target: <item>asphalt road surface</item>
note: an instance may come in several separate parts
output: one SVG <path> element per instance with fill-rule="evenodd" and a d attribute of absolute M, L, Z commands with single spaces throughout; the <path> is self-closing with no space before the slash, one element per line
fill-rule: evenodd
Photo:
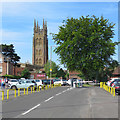
<path fill-rule="evenodd" d="M 2 117 L 5 118 L 118 118 L 118 96 L 113 96 L 105 90 L 98 87 L 86 88 L 77 88 L 61 87 L 57 87 L 52 89 L 51 89 L 23 96 L 18 97 L 7 101 L 3 101 L 2 106 Z"/>

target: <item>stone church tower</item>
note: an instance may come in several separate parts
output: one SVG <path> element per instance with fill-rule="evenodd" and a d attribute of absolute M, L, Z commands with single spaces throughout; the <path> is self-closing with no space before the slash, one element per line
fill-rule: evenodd
<path fill-rule="evenodd" d="M 36 20 L 34 20 L 34 27 L 33 42 L 33 48 L 32 59 L 32 63 L 33 65 L 37 65 L 43 67 L 44 67 L 44 66 L 46 63 L 48 59 L 48 46 L 47 31 L 47 24 L 46 20 L 44 24 L 44 18 L 43 20 L 43 29 L 40 29 L 40 25 L 39 27 L 38 22 L 37 20 L 37 27 L 36 24 Z"/>

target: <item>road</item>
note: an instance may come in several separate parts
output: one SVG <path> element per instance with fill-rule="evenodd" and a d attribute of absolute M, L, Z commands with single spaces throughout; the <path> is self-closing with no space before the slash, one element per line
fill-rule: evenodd
<path fill-rule="evenodd" d="M 111 94 L 104 90 L 98 87 L 86 88 L 77 88 L 61 87 L 57 87 L 52 89 L 51 89 L 39 92 L 38 92 L 24 96 L 16 97 L 18 98 L 11 99 L 6 102 L 7 101 L 3 101 L 2 106 L 2 112 L 3 118 L 118 118 L 118 96 L 113 97 Z"/>

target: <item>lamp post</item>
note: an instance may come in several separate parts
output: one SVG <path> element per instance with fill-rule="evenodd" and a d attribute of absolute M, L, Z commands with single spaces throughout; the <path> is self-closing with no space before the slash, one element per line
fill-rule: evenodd
<path fill-rule="evenodd" d="M 51 78 L 52 66 L 52 45 L 50 48 L 50 87 L 51 85 Z"/>
<path fill-rule="evenodd" d="M 50 46 L 50 87 L 51 85 L 52 73 L 52 47 L 56 47 L 56 45 L 52 45 L 54 46 Z"/>

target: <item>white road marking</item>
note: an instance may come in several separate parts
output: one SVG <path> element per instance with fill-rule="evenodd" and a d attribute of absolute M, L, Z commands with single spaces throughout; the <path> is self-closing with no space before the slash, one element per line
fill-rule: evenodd
<path fill-rule="evenodd" d="M 20 115 L 24 115 L 28 113 L 33 110 L 39 106 L 41 105 L 39 104 L 37 105 L 25 112 Z"/>
<path fill-rule="evenodd" d="M 57 96 L 63 93 L 59 93 L 55 95 Z"/>
<path fill-rule="evenodd" d="M 45 102 L 49 101 L 51 99 L 55 97 L 53 96 L 44 101 Z"/>
<path fill-rule="evenodd" d="M 14 118 L 17 118 L 21 116 L 22 115 L 24 115 L 35 109 L 39 106 L 41 105 L 39 104 L 37 105 L 25 112 L 20 115 L 19 115 Z M 60 93 L 57 93 L 56 96 L 57 96 L 69 90 L 73 89 L 74 88 L 69 88 L 65 90 Z M 53 96 L 44 101 L 45 102 L 46 102 L 52 99 L 53 98 L 55 97 Z"/>

